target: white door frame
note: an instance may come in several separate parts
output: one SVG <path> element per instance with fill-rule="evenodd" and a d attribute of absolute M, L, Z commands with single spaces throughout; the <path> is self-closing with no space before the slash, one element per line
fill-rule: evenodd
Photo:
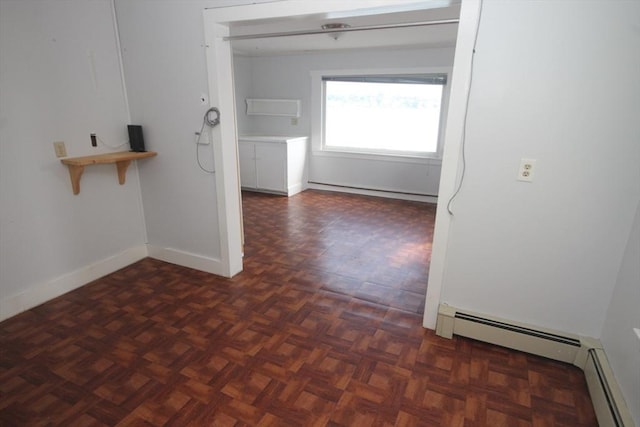
<path fill-rule="evenodd" d="M 462 142 L 464 134 L 465 118 L 471 80 L 473 52 L 480 15 L 482 0 L 462 0 L 462 4 L 459 21 L 455 55 L 452 76 L 452 84 L 449 101 L 449 107 L 445 132 L 444 147 L 433 241 L 423 323 L 424 328 L 435 329 L 439 304 L 443 302 L 441 294 L 445 280 L 446 268 L 446 259 L 449 242 L 449 233 L 453 218 L 449 214 L 447 206 L 450 198 L 455 192 L 459 182 L 462 162 Z M 453 209 L 455 214 L 455 203 Z"/>
<path fill-rule="evenodd" d="M 361 0 L 354 2 L 339 0 L 295 0 L 204 10 L 204 21 L 210 104 L 221 110 L 220 143 L 213 146 L 216 177 L 217 202 L 221 252 L 221 262 L 226 275 L 230 277 L 242 271 L 242 226 L 237 147 L 237 127 L 235 119 L 235 103 L 233 77 L 233 61 L 230 42 L 222 39 L 229 35 L 229 25 L 235 22 L 257 19 L 283 18 L 320 13 L 337 13 L 374 14 L 394 11 L 398 8 L 419 10 L 442 4 L 439 0 L 424 1 L 410 0 Z M 453 193 L 459 172 L 460 146 L 466 101 L 473 42 L 479 9 L 479 0 L 464 0 L 462 5 L 453 75 L 439 194 L 441 202 L 438 206 L 423 326 L 434 329 L 442 286 L 450 221 L 444 201 Z"/>

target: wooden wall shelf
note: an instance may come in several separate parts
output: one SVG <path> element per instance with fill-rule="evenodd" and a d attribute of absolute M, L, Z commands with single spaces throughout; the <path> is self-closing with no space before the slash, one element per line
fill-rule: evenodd
<path fill-rule="evenodd" d="M 70 176 L 74 195 L 80 194 L 80 180 L 85 166 L 99 164 L 110 164 L 115 163 L 117 168 L 118 178 L 120 185 L 125 184 L 126 172 L 132 160 L 146 158 L 155 156 L 158 154 L 152 151 L 142 152 L 118 152 L 80 157 L 74 157 L 61 159 L 62 163 L 68 166 Z"/>

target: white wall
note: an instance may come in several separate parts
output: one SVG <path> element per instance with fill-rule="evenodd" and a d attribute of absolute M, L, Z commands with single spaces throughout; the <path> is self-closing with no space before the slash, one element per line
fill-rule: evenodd
<path fill-rule="evenodd" d="M 167 1 L 141 0 L 115 0 L 132 121 L 143 126 L 147 148 L 159 152 L 158 156 L 141 171 L 141 183 L 150 252 L 152 256 L 183 263 L 188 259 L 200 261 L 186 265 L 215 272 L 220 259 L 220 245 L 214 175 L 203 172 L 196 162 L 195 132 L 201 129 L 203 115 L 208 107 L 200 102 L 201 94 L 208 95 L 203 22 L 203 10 L 207 7 L 222 7 L 257 2 L 253 0 Z M 211 145 L 200 147 L 200 159 L 205 168 L 212 169 L 213 161 Z M 223 115 L 231 112 L 221 111 Z"/>
<path fill-rule="evenodd" d="M 256 134 L 311 135 L 312 127 L 312 92 L 311 71 L 364 69 L 368 70 L 439 67 L 452 67 L 454 48 L 422 49 L 408 49 L 351 51 L 339 53 L 315 53 L 275 56 L 264 56 L 245 58 L 239 56 L 235 58 L 237 98 L 238 105 L 243 106 L 246 92 L 257 98 L 293 98 L 302 100 L 302 115 L 295 126 L 289 118 L 277 117 L 247 116 L 243 108 L 239 108 L 238 120 L 241 131 Z M 433 195 L 437 195 L 441 161 L 437 159 L 405 160 L 398 158 L 393 161 L 336 154 L 328 155 L 316 152 L 310 156 L 310 171 L 309 180 L 320 183 Z M 250 67 L 250 77 L 246 72 L 245 67 Z"/>
<path fill-rule="evenodd" d="M 640 329 L 640 204 L 636 210 L 635 219 L 618 275 L 612 298 L 608 308 L 604 327 L 601 338 L 608 359 L 629 406 L 636 425 L 640 425 L 640 338 L 635 335 L 633 328 Z"/>
<path fill-rule="evenodd" d="M 54 155 L 52 141 L 65 141 L 68 156 L 95 154 L 112 150 L 91 147 L 89 133 L 95 132 L 105 141 L 115 144 L 126 140 L 127 111 L 123 91 L 110 1 L 69 0 L 52 2 L 2 0 L 0 6 L 0 320 L 60 294 L 144 256 L 143 244 L 145 240 L 137 168 L 133 164 L 129 169 L 125 186 L 118 185 L 115 165 L 88 166 L 82 177 L 80 195 L 73 195 L 67 169 Z"/>
<path fill-rule="evenodd" d="M 635 20 L 640 14 L 640 3 L 598 1 L 581 3 L 548 1 L 528 2 L 494 1 L 484 3 L 474 70 L 467 134 L 467 173 L 461 193 L 454 203 L 442 287 L 442 303 L 583 335 L 599 337 L 640 196 L 640 120 L 640 55 L 640 37 Z M 517 168 L 522 157 L 537 159 L 534 183 L 516 182 Z"/>

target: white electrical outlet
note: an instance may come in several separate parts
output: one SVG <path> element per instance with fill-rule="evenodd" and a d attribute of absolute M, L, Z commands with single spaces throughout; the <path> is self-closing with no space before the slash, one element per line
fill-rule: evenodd
<path fill-rule="evenodd" d="M 65 157 L 67 156 L 66 149 L 64 141 L 56 141 L 53 143 L 56 156 L 60 158 L 61 157 Z"/>
<path fill-rule="evenodd" d="M 529 159 L 521 158 L 520 166 L 518 171 L 517 180 L 527 182 L 532 182 L 535 169 L 536 159 Z"/>

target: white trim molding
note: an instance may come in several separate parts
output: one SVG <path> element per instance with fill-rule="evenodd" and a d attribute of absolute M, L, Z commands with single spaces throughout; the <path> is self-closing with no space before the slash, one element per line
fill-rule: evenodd
<path fill-rule="evenodd" d="M 148 257 L 224 277 L 231 277 L 226 265 L 219 259 L 211 258 L 170 248 L 164 248 L 151 245 L 141 245 L 126 250 L 120 253 L 45 282 L 35 285 L 20 293 L 0 299 L 0 321 L 16 315 L 85 285 L 91 282 Z"/>
<path fill-rule="evenodd" d="M 230 43 L 222 39 L 229 34 L 229 27 L 215 22 L 216 13 L 212 14 L 210 10 L 204 10 L 206 48 L 206 54 L 210 102 L 218 107 L 222 113 L 220 117 L 220 125 L 211 132 L 217 140 L 213 144 L 215 171 L 215 180 L 221 257 L 220 261 L 224 267 L 223 276 L 230 277 L 242 271 L 243 238 L 240 189 L 236 115 L 232 112 L 236 111 L 233 79 L 232 53 Z"/>
<path fill-rule="evenodd" d="M 472 62 L 476 30 L 480 17 L 480 0 L 467 0 L 461 3 L 461 7 L 453 69 L 450 79 L 451 83 L 449 105 L 445 130 L 442 166 L 438 194 L 440 202 L 437 207 L 431 258 L 423 320 L 423 326 L 433 330 L 436 326 L 436 321 L 443 285 L 445 281 L 447 249 L 449 244 L 449 235 L 452 219 L 447 208 L 450 197 L 454 194 L 461 173 L 462 157 L 462 141 L 468 95 L 471 82 Z"/>
<path fill-rule="evenodd" d="M 151 245 L 147 245 L 149 257 L 162 261 L 190 268 L 225 277 L 230 277 L 229 273 L 220 259 L 211 258 L 171 248 L 164 248 Z"/>
<path fill-rule="evenodd" d="M 311 86 L 311 132 L 310 141 L 313 155 L 328 155 L 358 158 L 418 163 L 433 161 L 441 162 L 444 143 L 444 130 L 447 120 L 451 84 L 450 80 L 453 70 L 451 66 L 384 68 L 341 69 L 312 70 L 310 74 Z M 382 152 L 376 153 L 371 150 L 359 150 L 328 148 L 324 146 L 324 97 L 324 77 L 331 76 L 365 76 L 388 75 L 428 75 L 430 74 L 446 74 L 447 82 L 443 85 L 443 89 L 438 138 L 437 151 L 433 153 L 426 153 L 422 154 L 397 152 L 390 154 Z"/>
<path fill-rule="evenodd" d="M 99 278 L 119 270 L 148 256 L 147 247 L 143 245 L 130 248 L 122 252 L 60 276 L 54 279 L 33 286 L 21 293 L 0 299 L 0 321 L 16 315 L 87 284 Z"/>

